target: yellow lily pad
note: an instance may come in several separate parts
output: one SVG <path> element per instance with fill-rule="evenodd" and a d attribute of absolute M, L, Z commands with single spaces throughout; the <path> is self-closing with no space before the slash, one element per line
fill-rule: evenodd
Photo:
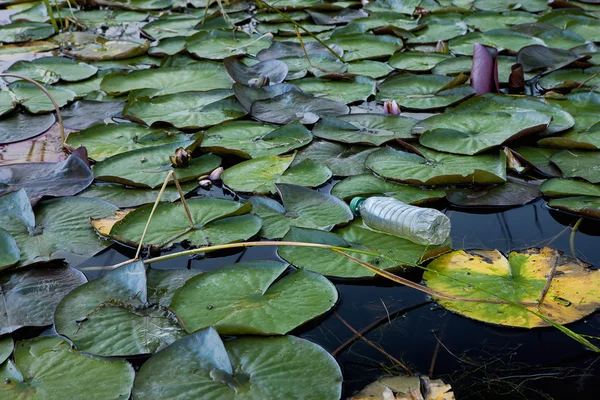
<path fill-rule="evenodd" d="M 525 309 L 525 307 L 538 313 L 559 324 L 566 324 L 580 319 L 592 313 L 600 307 L 600 271 L 591 269 L 590 265 L 578 259 L 566 256 L 556 249 L 545 247 L 540 249 L 534 248 L 510 252 L 507 258 L 497 250 L 460 250 L 445 254 L 432 261 L 424 275 L 424 280 L 429 287 L 447 295 L 472 299 L 481 299 L 481 302 L 435 298 L 444 307 L 459 314 L 481 321 L 502 325 L 529 328 L 549 326 L 546 321 Z M 521 307 L 509 302 L 521 303 Z"/>

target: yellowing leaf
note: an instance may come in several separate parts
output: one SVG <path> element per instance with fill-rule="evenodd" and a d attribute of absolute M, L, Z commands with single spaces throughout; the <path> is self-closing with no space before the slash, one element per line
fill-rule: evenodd
<path fill-rule="evenodd" d="M 103 236 L 108 237 L 112 228 L 114 224 L 122 219 L 134 209 L 126 209 L 124 210 L 117 210 L 114 215 L 109 217 L 105 218 L 96 219 L 90 218 L 90 222 L 97 233 Z"/>
<path fill-rule="evenodd" d="M 461 300 L 436 299 L 441 305 L 450 310 L 477 320 L 503 325 L 530 328 L 548 326 L 547 322 L 527 310 L 523 306 L 539 313 L 558 324 L 567 324 L 589 315 L 600 307 L 600 271 L 591 269 L 590 265 L 578 259 L 567 257 L 557 250 L 546 247 L 540 249 L 534 248 L 510 252 L 507 258 L 497 250 L 456 251 L 443 255 L 432 261 L 424 275 L 425 284 L 433 289 L 451 296 L 483 300 L 481 303 Z M 521 307 L 508 302 L 521 303 Z"/>

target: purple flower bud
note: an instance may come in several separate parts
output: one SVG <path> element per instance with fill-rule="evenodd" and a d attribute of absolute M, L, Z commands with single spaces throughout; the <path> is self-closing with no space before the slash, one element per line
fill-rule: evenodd
<path fill-rule="evenodd" d="M 210 173 L 209 178 L 209 180 L 213 182 L 218 181 L 219 181 L 222 173 L 223 173 L 224 169 L 223 167 L 218 167 Z"/>
<path fill-rule="evenodd" d="M 170 156 L 171 165 L 175 168 L 184 168 L 189 166 L 192 159 L 191 152 L 182 147 L 176 149 L 174 156 Z"/>
<path fill-rule="evenodd" d="M 390 100 L 392 101 L 385 101 L 383 106 L 385 114 L 396 115 L 400 114 L 400 107 L 395 100 Z"/>
<path fill-rule="evenodd" d="M 439 40 L 436 45 L 435 52 L 437 53 L 448 54 L 449 52 L 448 48 L 445 42 L 441 40 Z"/>
<path fill-rule="evenodd" d="M 478 42 L 474 43 L 473 56 L 473 61 L 471 75 L 471 85 L 477 94 L 494 93 L 499 93 L 498 65 L 497 57 L 499 52 L 495 48 L 482 45 Z"/>

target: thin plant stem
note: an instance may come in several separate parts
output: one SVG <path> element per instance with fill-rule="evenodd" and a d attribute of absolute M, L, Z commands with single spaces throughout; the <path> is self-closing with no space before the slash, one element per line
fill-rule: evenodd
<path fill-rule="evenodd" d="M 155 211 L 166 188 L 170 179 L 174 172 L 171 169 L 167 175 L 155 202 L 149 216 L 147 221 L 139 244 L 135 255 L 134 259 L 138 259 L 143 245 L 144 240 L 152 218 Z"/>
<path fill-rule="evenodd" d="M 52 103 L 54 108 L 57 115 L 59 125 L 59 129 L 61 137 L 61 143 L 64 148 L 65 144 L 65 136 L 64 125 L 61 113 L 60 108 L 56 102 L 53 97 L 45 87 L 31 78 L 23 76 L 18 74 L 6 73 L 0 73 L 0 77 L 12 77 L 24 80 L 33 84 L 43 91 L 45 95 L 49 98 Z"/>
<path fill-rule="evenodd" d="M 58 25 L 51 6 L 49 2 L 49 0 L 42 0 L 48 13 L 49 17 L 55 33 L 58 33 L 59 31 Z"/>
<path fill-rule="evenodd" d="M 358 337 L 366 343 L 389 358 L 409 374 L 413 376 L 412 372 L 407 366 L 397 359 L 388 353 L 379 346 L 369 340 L 354 328 L 347 322 L 336 312 L 334 312 L 334 315 L 349 329 Z"/>
<path fill-rule="evenodd" d="M 575 234 L 583 220 L 583 218 L 579 218 L 573 227 L 570 236 L 569 245 L 570 243 L 570 250 L 572 257 L 576 258 L 575 239 Z"/>
<path fill-rule="evenodd" d="M 175 183 L 182 203 L 187 216 L 190 223 L 190 226 L 193 230 L 195 226 L 195 223 L 192 216 L 186 200 L 185 198 L 179 182 L 174 171 L 171 171 Z"/>
<path fill-rule="evenodd" d="M 313 64 L 312 63 L 310 59 L 309 55 L 306 49 L 303 41 L 299 32 L 298 27 L 295 27 L 296 34 L 300 43 L 302 49 L 304 53 L 308 63 L 311 67 L 315 68 L 323 72 L 327 72 L 327 71 Z"/>
<path fill-rule="evenodd" d="M 555 257 L 554 260 L 551 270 L 550 274 L 549 274 L 544 288 L 541 293 L 536 307 L 539 312 L 541 307 L 541 306 L 544 301 L 549 290 L 553 279 L 555 275 L 556 269 L 558 262 L 558 257 Z"/>

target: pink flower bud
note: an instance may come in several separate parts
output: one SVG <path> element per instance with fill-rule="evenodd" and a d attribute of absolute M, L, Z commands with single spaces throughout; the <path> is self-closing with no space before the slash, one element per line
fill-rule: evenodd
<path fill-rule="evenodd" d="M 448 54 L 449 52 L 447 46 L 445 42 L 441 40 L 439 40 L 436 45 L 435 52 L 437 53 Z"/>
<path fill-rule="evenodd" d="M 223 167 L 218 167 L 210 173 L 209 178 L 209 180 L 213 182 L 218 181 L 219 181 L 222 173 L 223 173 L 224 169 Z"/>
<path fill-rule="evenodd" d="M 385 114 L 396 115 L 400 114 L 400 107 L 395 100 L 390 100 L 392 101 L 385 101 L 383 106 Z"/>

